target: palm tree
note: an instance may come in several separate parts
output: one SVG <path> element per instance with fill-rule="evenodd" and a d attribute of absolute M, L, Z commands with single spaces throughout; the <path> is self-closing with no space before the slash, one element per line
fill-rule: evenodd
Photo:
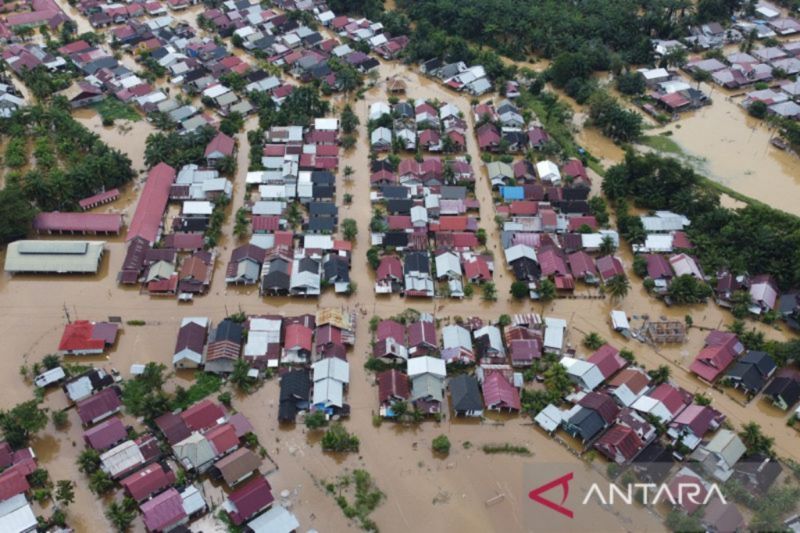
<path fill-rule="evenodd" d="M 754 422 L 750 422 L 742 425 L 742 430 L 738 434 L 742 441 L 745 445 L 749 453 L 761 453 L 772 456 L 773 452 L 774 438 L 766 436 L 762 432 L 760 425 Z"/>
<path fill-rule="evenodd" d="M 136 515 L 135 510 L 135 505 L 131 506 L 129 502 L 130 498 L 126 498 L 123 502 L 112 502 L 106 511 L 106 516 L 111 523 L 118 532 L 124 532 L 128 530 Z"/>
<path fill-rule="evenodd" d="M 600 256 L 611 255 L 616 251 L 616 245 L 614 239 L 609 235 L 605 235 L 602 239 L 601 243 L 598 250 Z"/>
<path fill-rule="evenodd" d="M 348 165 L 349 166 L 345 166 L 343 173 L 346 180 L 349 181 L 354 173 L 354 171 L 353 167 Z"/>
<path fill-rule="evenodd" d="M 654 385 L 659 385 L 665 383 L 669 380 L 671 374 L 671 370 L 669 366 L 665 365 L 660 365 L 657 369 L 648 371 L 648 373 L 653 382 Z"/>
<path fill-rule="evenodd" d="M 552 300 L 556 297 L 556 287 L 553 281 L 546 278 L 541 280 L 539 284 L 538 290 L 539 300 L 543 302 L 548 302 Z"/>
<path fill-rule="evenodd" d="M 75 498 L 74 487 L 74 483 L 69 480 L 58 480 L 55 498 L 59 503 L 65 507 L 74 502 Z"/>
<path fill-rule="evenodd" d="M 554 363 L 544 372 L 544 382 L 547 390 L 556 394 L 560 397 L 563 397 L 572 387 L 572 383 L 566 371 L 566 369 L 561 363 Z"/>
<path fill-rule="evenodd" d="M 624 299 L 627 295 L 630 289 L 630 282 L 624 274 L 612 276 L 606 283 L 605 288 L 611 296 L 613 300 L 618 301 Z"/>

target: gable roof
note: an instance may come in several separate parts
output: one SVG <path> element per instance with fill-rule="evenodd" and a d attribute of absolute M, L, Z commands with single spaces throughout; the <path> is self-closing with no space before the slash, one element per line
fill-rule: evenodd
<path fill-rule="evenodd" d="M 117 411 L 121 408 L 121 402 L 118 391 L 115 387 L 110 387 L 99 392 L 77 403 L 77 410 L 83 424 L 87 425 L 98 419 Z"/>
<path fill-rule="evenodd" d="M 626 366 L 629 363 L 619 355 L 619 350 L 606 343 L 597 350 L 589 357 L 587 361 L 596 365 L 599 369 L 605 379 L 607 379 Z"/>
<path fill-rule="evenodd" d="M 610 395 L 593 391 L 585 395 L 578 403 L 582 407 L 596 411 L 602 418 L 606 425 L 610 423 L 617 417 L 620 409 Z"/>
<path fill-rule="evenodd" d="M 452 379 L 449 384 L 452 401 L 452 406 L 455 411 L 481 411 L 483 406 L 477 380 L 474 376 L 463 374 Z"/>
<path fill-rule="evenodd" d="M 178 523 L 186 517 L 186 513 L 183 507 L 183 500 L 179 492 L 175 488 L 170 488 L 165 492 L 142 504 L 140 508 L 143 514 L 143 519 L 146 526 L 150 531 L 160 531 L 168 528 Z"/>
<path fill-rule="evenodd" d="M 521 404 L 518 390 L 513 386 L 501 372 L 491 371 L 485 374 L 483 385 L 484 401 L 487 407 L 495 407 L 519 410 L 521 408 Z"/>
<path fill-rule="evenodd" d="M 270 504 L 274 501 L 270 485 L 264 476 L 259 475 L 245 484 L 245 485 L 231 493 L 228 500 L 231 505 L 231 509 L 229 515 L 235 525 L 240 525 L 245 521 Z"/>
<path fill-rule="evenodd" d="M 219 470 L 226 483 L 231 486 L 239 480 L 260 467 L 262 461 L 260 457 L 252 451 L 244 447 L 238 449 L 232 453 L 215 463 L 215 467 Z"/>

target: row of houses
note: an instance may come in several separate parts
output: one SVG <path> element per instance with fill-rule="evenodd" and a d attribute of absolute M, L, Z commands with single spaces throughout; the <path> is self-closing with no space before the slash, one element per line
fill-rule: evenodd
<path fill-rule="evenodd" d="M 37 458 L 32 448 L 27 447 L 14 450 L 8 442 L 0 442 L 0 528 L 4 531 L 14 531 L 29 532 L 36 531 L 38 524 L 35 513 L 28 499 L 33 491 L 28 477 L 37 470 L 38 466 Z"/>
<path fill-rule="evenodd" d="M 551 144 L 552 140 L 546 130 L 536 121 L 527 121 L 518 107 L 509 98 L 499 102 L 497 106 L 491 101 L 474 105 L 472 109 L 473 116 L 476 126 L 476 135 L 479 147 L 482 151 L 496 153 L 520 153 L 530 149 L 541 150 Z M 560 176 L 556 172 L 551 178 L 549 170 L 539 177 L 557 184 L 560 180 Z"/>
<path fill-rule="evenodd" d="M 13 12 L 5 13 L 0 19 L 0 38 L 5 44 L 19 39 L 14 30 L 45 26 L 51 31 L 57 30 L 65 22 L 72 20 L 62 9 L 55 0 L 32 0 L 28 2 L 15 4 Z"/>
<path fill-rule="evenodd" d="M 432 58 L 420 64 L 420 71 L 426 75 L 438 79 L 446 86 L 454 90 L 467 93 L 474 96 L 480 96 L 492 89 L 492 82 L 488 77 L 485 68 L 481 65 L 468 66 L 464 62 L 446 63 L 441 58 Z"/>
<path fill-rule="evenodd" d="M 407 151 L 423 150 L 429 152 L 459 153 L 465 151 L 467 126 L 461 111 L 457 106 L 447 103 L 438 106 L 433 103 L 422 100 L 412 102 L 398 102 L 393 105 L 383 102 L 376 102 L 370 105 L 368 119 L 370 135 L 370 146 L 373 151 L 379 152 L 392 150 L 397 147 Z"/>

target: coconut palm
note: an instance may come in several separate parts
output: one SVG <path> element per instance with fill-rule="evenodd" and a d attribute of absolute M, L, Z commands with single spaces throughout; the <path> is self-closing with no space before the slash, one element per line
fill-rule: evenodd
<path fill-rule="evenodd" d="M 665 383 L 668 381 L 671 374 L 671 370 L 669 366 L 665 365 L 660 365 L 657 369 L 648 371 L 648 373 L 653 382 L 654 385 L 657 385 Z"/>
<path fill-rule="evenodd" d="M 773 449 L 774 439 L 763 434 L 760 425 L 754 422 L 750 422 L 743 425 L 739 435 L 746 447 L 749 453 L 762 453 L 768 455 L 773 455 Z"/>
<path fill-rule="evenodd" d="M 600 256 L 611 255 L 616 251 L 616 245 L 614 239 L 609 235 L 605 235 L 602 239 L 601 243 L 598 250 Z"/>
<path fill-rule="evenodd" d="M 630 280 L 624 275 L 620 274 L 612 277 L 606 282 L 605 289 L 611 296 L 613 300 L 617 301 L 625 298 L 630 290 Z"/>
<path fill-rule="evenodd" d="M 124 532 L 128 530 L 136 516 L 135 507 L 135 502 L 132 506 L 129 502 L 130 498 L 126 498 L 123 502 L 112 502 L 106 511 L 106 516 L 113 526 L 118 532 Z"/>

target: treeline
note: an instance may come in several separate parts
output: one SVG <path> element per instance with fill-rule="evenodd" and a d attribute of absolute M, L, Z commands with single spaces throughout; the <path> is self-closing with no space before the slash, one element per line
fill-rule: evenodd
<path fill-rule="evenodd" d="M 183 166 L 192 163 L 199 164 L 205 160 L 205 149 L 207 144 L 216 136 L 217 132 L 214 127 L 207 125 L 198 128 L 191 133 L 167 132 L 156 132 L 149 135 L 146 141 L 144 159 L 147 167 L 152 167 L 161 162 L 165 162 L 177 170 Z"/>
<path fill-rule="evenodd" d="M 617 203 L 629 198 L 639 207 L 652 210 L 664 209 L 684 214 L 692 221 L 686 232 L 695 247 L 692 252 L 699 258 L 706 273 L 712 274 L 727 267 L 736 273 L 760 274 L 765 273 L 773 275 L 783 291 L 800 285 L 800 218 L 765 206 L 752 204 L 740 209 L 728 209 L 720 205 L 719 196 L 695 171 L 673 159 L 660 157 L 654 154 L 638 155 L 628 152 L 624 161 L 610 168 L 603 181 L 602 190 L 611 201 Z"/>
<path fill-rule="evenodd" d="M 130 181 L 135 175 L 129 158 L 121 152 L 106 145 L 99 136 L 91 132 L 72 118 L 65 100 L 58 98 L 48 105 L 38 104 L 18 111 L 9 118 L 0 119 L 0 135 L 10 140 L 7 145 L 6 164 L 17 168 L 7 172 L 5 189 L 0 200 L 0 244 L 22 237 L 26 234 L 36 209 L 44 211 L 68 211 L 77 209 L 79 200 L 106 189 L 118 187 Z M 32 153 L 27 153 L 30 146 Z"/>

